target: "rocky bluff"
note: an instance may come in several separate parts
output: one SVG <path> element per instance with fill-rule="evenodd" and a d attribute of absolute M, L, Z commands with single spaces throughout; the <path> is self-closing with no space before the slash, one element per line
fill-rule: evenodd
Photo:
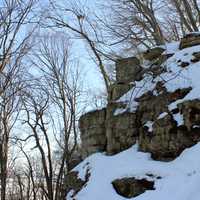
<path fill-rule="evenodd" d="M 80 118 L 79 123 L 82 144 L 81 151 L 83 159 L 92 154 L 98 152 L 104 152 L 108 155 L 113 155 L 127 149 L 138 142 L 139 151 L 151 153 L 151 157 L 155 160 L 166 161 L 170 161 L 176 158 L 185 149 L 194 145 L 200 141 L 200 80 L 199 76 L 200 72 L 200 33 L 190 33 L 183 38 L 178 42 L 150 49 L 134 57 L 120 59 L 116 61 L 116 82 L 110 86 L 107 107 L 87 113 Z M 147 190 L 154 190 L 154 181 L 150 181 L 144 178 L 140 179 L 133 177 L 123 177 L 115 180 L 111 183 L 117 194 L 130 199 L 143 193 Z M 67 181 L 67 188 L 73 192 L 70 198 L 75 199 L 76 195 L 85 186 L 90 178 L 90 169 L 86 167 L 88 170 L 85 175 L 84 181 L 79 178 L 76 171 L 69 173 Z M 148 178 L 159 179 L 163 178 L 152 174 L 146 174 Z"/>
<path fill-rule="evenodd" d="M 136 57 L 125 58 L 117 60 L 116 65 L 116 82 L 110 88 L 107 107 L 105 108 L 87 113 L 81 117 L 79 125 L 81 132 L 82 147 L 83 153 L 83 158 L 97 152 L 106 152 L 109 156 L 127 149 L 138 141 L 140 151 L 150 152 L 153 159 L 167 161 L 176 158 L 184 149 L 193 145 L 200 141 L 200 109 L 200 100 L 187 100 L 179 103 L 175 109 L 169 109 L 170 104 L 184 98 L 192 89 L 191 87 L 179 88 L 174 91 L 168 91 L 162 81 L 157 81 L 154 88 L 145 92 L 138 98 L 131 98 L 125 101 L 119 101 L 121 97 L 136 86 L 135 82 L 140 82 L 146 74 L 151 74 L 155 78 L 166 72 L 167 60 L 175 54 L 172 52 L 167 52 L 165 47 L 156 47 L 147 51 Z M 200 44 L 200 34 L 192 33 L 182 38 L 178 48 L 180 50 Z M 200 61 L 200 52 L 194 52 L 193 57 L 190 62 L 181 61 L 181 59 L 177 61 L 181 68 L 191 67 L 190 63 L 194 63 Z M 131 100 L 137 102 L 137 108 L 131 112 L 127 105 L 132 104 Z M 178 115 L 184 121 L 180 124 L 176 119 Z M 145 61 L 149 67 L 144 67 Z M 124 112 L 119 112 L 121 110 Z"/>

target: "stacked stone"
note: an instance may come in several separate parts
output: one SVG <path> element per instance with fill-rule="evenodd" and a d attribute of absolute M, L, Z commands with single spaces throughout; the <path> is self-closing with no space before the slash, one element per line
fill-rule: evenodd
<path fill-rule="evenodd" d="M 138 136 L 138 132 L 136 120 L 136 114 L 132 113 L 126 112 L 122 114 L 115 115 L 114 111 L 118 108 L 123 108 L 123 104 L 118 103 L 114 100 L 116 100 L 131 89 L 134 85 L 134 81 L 138 81 L 142 79 L 143 69 L 140 65 L 140 61 L 135 57 L 129 57 L 131 58 L 119 59 L 116 63 L 116 83 L 112 85 L 110 92 L 109 99 L 107 107 L 106 126 L 107 147 L 106 150 L 107 154 L 112 155 L 127 149 L 137 142 L 136 141 Z"/>
<path fill-rule="evenodd" d="M 130 147 L 137 142 L 136 141 L 136 140 L 138 136 L 138 130 L 136 126 L 136 115 L 133 113 L 124 113 L 119 115 L 110 117 L 111 118 L 107 119 L 106 133 L 107 139 L 107 148 L 106 150 L 107 154 L 112 155 L 122 151 L 129 148 Z"/>
<path fill-rule="evenodd" d="M 81 132 L 81 136 L 82 146 L 81 151 L 82 149 L 82 157 L 84 158 L 93 153 L 105 151 L 106 149 L 106 132 L 105 125 L 106 113 L 106 109 L 101 109 L 103 110 L 98 110 L 91 112 L 88 113 L 84 115 L 80 118 L 79 125 Z"/>

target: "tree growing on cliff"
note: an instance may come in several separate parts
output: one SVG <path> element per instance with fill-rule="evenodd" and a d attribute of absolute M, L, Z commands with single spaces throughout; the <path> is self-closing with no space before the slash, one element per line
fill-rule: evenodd
<path fill-rule="evenodd" d="M 51 1 L 51 10 L 50 14 L 48 18 L 53 27 L 57 28 L 61 28 L 67 31 L 68 34 L 72 33 L 72 38 L 75 38 L 81 40 L 85 43 L 88 50 L 89 50 L 89 54 L 98 67 L 101 74 L 105 83 L 106 91 L 108 91 L 111 83 L 111 79 L 107 71 L 105 61 L 114 59 L 107 53 L 105 49 L 108 48 L 104 39 L 102 33 L 101 27 L 99 27 L 98 21 L 93 19 L 90 15 L 92 12 L 79 1 L 74 1 L 74 4 L 58 5 L 55 1 Z M 92 15 L 95 16 L 94 12 Z"/>
<path fill-rule="evenodd" d="M 125 43 L 125 49 L 150 48 L 155 45 L 162 45 L 173 40 L 178 40 L 186 33 L 190 31 L 197 31 L 199 24 L 199 6 L 197 1 L 195 0 L 190 3 L 188 0 L 181 1 L 177 0 L 169 0 L 165 1 L 159 0 L 113 0 L 107 4 L 108 9 L 104 16 L 100 14 L 96 14 L 87 8 L 84 4 L 77 0 L 74 3 L 60 4 L 54 1 L 50 1 L 50 10 L 48 18 L 47 26 L 53 27 L 56 29 L 60 28 L 68 33 L 71 33 L 74 38 L 84 41 L 92 58 L 96 63 L 103 78 L 108 93 L 112 81 L 108 71 L 106 60 L 113 61 L 121 55 L 115 52 L 116 47 L 123 46 Z M 104 9 L 106 5 L 105 1 L 100 9 Z M 109 17 L 108 12 L 111 13 L 111 17 L 110 22 L 107 18 Z"/>
<path fill-rule="evenodd" d="M 175 23 L 179 23 L 182 29 L 183 33 L 188 32 L 190 32 L 199 31 L 200 19 L 200 10 L 198 1 L 196 0 L 188 1 L 190 0 L 169 0 L 168 2 L 170 7 L 176 14 L 179 20 Z"/>
<path fill-rule="evenodd" d="M 141 47 L 149 48 L 155 45 L 161 45 L 174 40 L 178 41 L 182 36 L 189 32 L 198 31 L 200 23 L 199 22 L 200 16 L 199 7 L 199 3 L 195 0 L 190 1 L 186 0 L 166 0 L 168 1 L 156 0 L 113 0 L 106 6 L 110 8 L 108 8 L 108 12 L 112 12 L 111 19 L 104 23 L 104 25 L 114 40 L 113 44 L 128 44 L 131 48 L 140 46 Z"/>
<path fill-rule="evenodd" d="M 147 47 L 154 44 L 159 45 L 164 44 L 165 40 L 163 31 L 161 25 L 160 21 L 158 18 L 157 13 L 155 8 L 160 3 L 150 0 L 145 1 L 141 0 L 130 0 L 126 1 L 122 0 L 113 0 L 111 4 L 112 5 L 112 9 L 115 13 L 112 19 L 114 23 L 108 24 L 106 25 L 116 37 L 119 38 L 119 42 L 125 40 L 130 40 L 137 45 L 143 45 Z"/>

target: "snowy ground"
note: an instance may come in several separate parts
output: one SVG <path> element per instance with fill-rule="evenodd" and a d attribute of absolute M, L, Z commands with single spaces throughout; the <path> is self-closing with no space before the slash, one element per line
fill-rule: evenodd
<path fill-rule="evenodd" d="M 132 199 L 137 200 L 199 200 L 200 198 L 200 143 L 186 150 L 176 159 L 170 162 L 164 162 L 154 161 L 150 158 L 150 154 L 137 151 L 137 145 L 135 145 L 131 148 L 114 156 L 109 156 L 99 153 L 94 154 L 86 159 L 73 170 L 79 171 L 80 178 L 84 179 L 87 168 L 89 168 L 91 175 L 88 183 L 76 196 L 76 200 L 123 200 L 127 199 L 117 194 L 113 188 L 111 182 L 116 179 L 126 177 L 146 178 L 155 181 L 155 190 L 148 191 Z M 162 177 L 161 179 L 152 178 L 147 176 L 147 174 L 153 174 Z M 67 199 L 68 200 L 72 200 L 69 193 Z"/>

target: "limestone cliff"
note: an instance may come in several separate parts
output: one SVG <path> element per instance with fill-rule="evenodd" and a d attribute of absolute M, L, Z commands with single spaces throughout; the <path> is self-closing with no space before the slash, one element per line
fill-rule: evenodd
<path fill-rule="evenodd" d="M 173 90 L 168 90 L 166 84 L 174 84 L 174 80 L 180 81 L 178 76 L 182 76 L 181 72 L 173 71 L 170 74 L 168 64 L 171 60 L 176 59 L 177 54 L 182 51 L 167 49 L 163 46 L 154 48 L 147 51 L 142 54 L 143 60 L 136 57 L 121 59 L 116 62 L 116 82 L 110 87 L 108 104 L 106 108 L 88 113 L 81 117 L 80 121 L 80 125 L 83 153 L 83 158 L 95 152 L 104 151 L 110 155 L 117 153 L 128 148 L 138 141 L 140 150 L 150 152 L 155 159 L 166 160 L 173 159 L 186 148 L 196 143 L 200 138 L 196 132 L 198 132 L 198 120 L 200 112 L 199 99 L 187 100 L 177 105 L 175 109 L 170 109 L 169 105 L 178 100 L 183 99 L 192 90 L 192 86 L 186 84 L 179 88 L 177 87 Z M 181 70 L 187 71 L 187 67 L 193 67 L 189 64 L 199 62 L 200 54 L 195 48 L 191 56 L 186 63 L 183 52 L 183 57 L 176 61 Z M 187 47 L 198 45 L 200 36 L 195 34 L 191 34 L 182 39 L 179 45 L 179 49 L 183 50 Z M 176 120 L 176 116 L 183 118 L 183 124 L 179 124 Z M 128 90 L 131 94 L 127 95 L 127 99 L 120 101 L 120 97 L 127 94 Z M 137 107 L 132 112 L 130 104 L 137 104 Z M 190 81 L 191 77 L 185 77 L 185 82 Z M 133 91 L 136 87 L 140 87 L 137 93 Z M 142 82 L 141 85 L 136 83 Z M 163 117 L 159 117 L 162 113 Z"/>
<path fill-rule="evenodd" d="M 104 152 L 108 155 L 113 155 L 129 148 L 137 142 L 139 151 L 151 153 L 152 160 L 171 161 L 181 154 L 183 150 L 196 144 L 200 141 L 200 81 L 198 80 L 200 76 L 200 34 L 194 33 L 185 36 L 181 41 L 163 46 L 153 48 L 134 57 L 117 60 L 116 65 L 116 82 L 110 88 L 107 107 L 100 110 L 93 111 L 82 116 L 79 125 L 81 133 L 82 147 L 82 154 L 83 158 L 98 152 Z M 123 185 L 124 179 L 112 182 L 114 187 L 120 186 L 116 189 L 120 193 L 124 188 L 131 190 L 128 195 L 133 194 L 131 197 L 137 196 L 148 184 L 153 189 L 152 182 L 138 181 L 133 178 L 129 178 Z"/>

